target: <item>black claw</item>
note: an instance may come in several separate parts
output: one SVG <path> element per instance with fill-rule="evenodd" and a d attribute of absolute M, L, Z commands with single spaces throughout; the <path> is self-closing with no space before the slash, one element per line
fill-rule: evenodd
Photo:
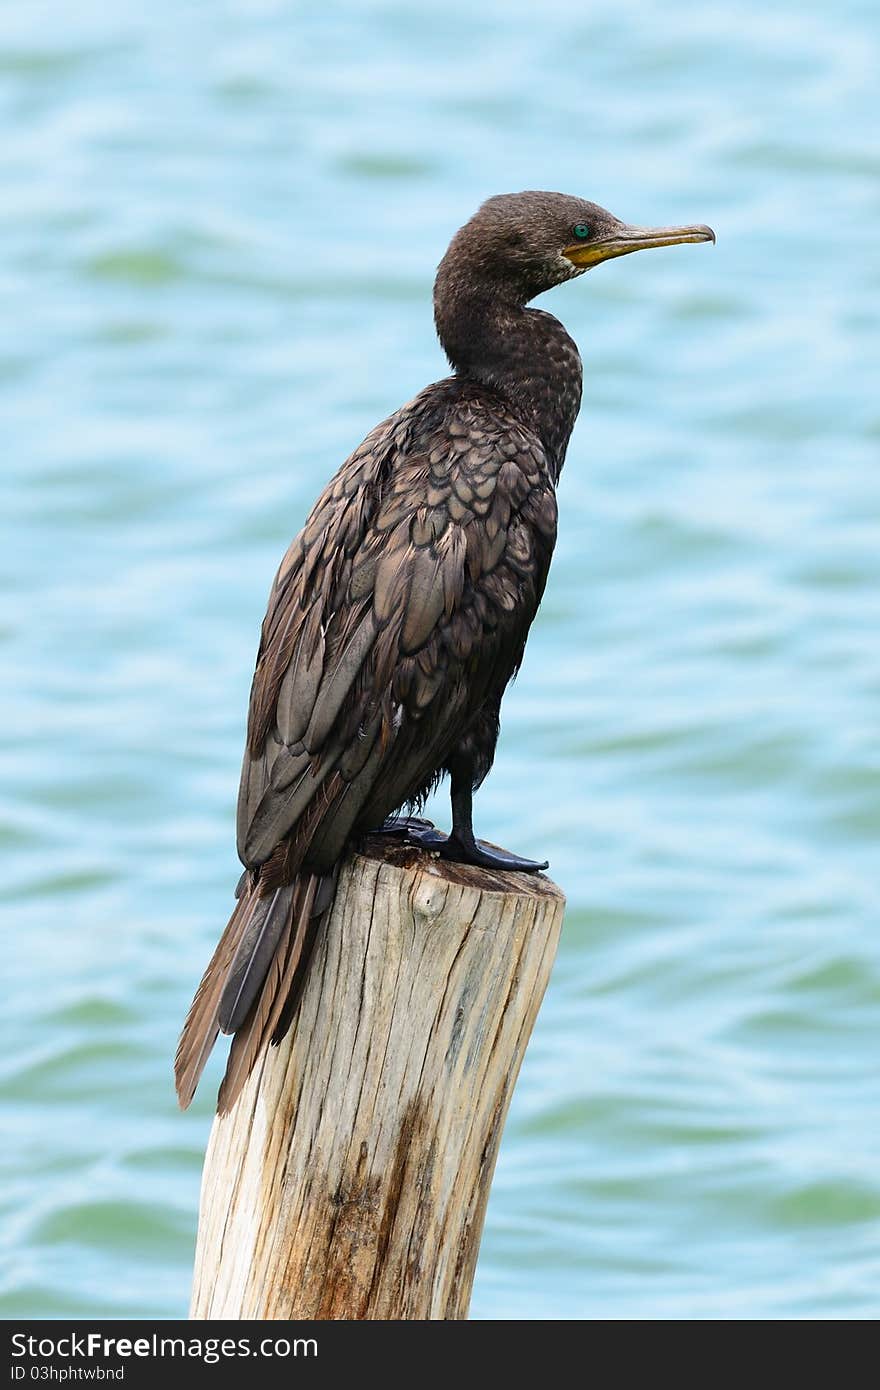
<path fill-rule="evenodd" d="M 388 817 L 378 828 L 370 832 L 371 834 L 403 835 L 409 839 L 426 831 L 434 831 L 434 824 L 429 820 L 416 817 L 397 817 Z"/>
<path fill-rule="evenodd" d="M 444 854 L 445 848 L 448 843 L 448 837 L 437 829 L 429 822 L 426 828 L 409 829 L 407 833 L 408 842 L 416 844 L 422 848 Z"/>

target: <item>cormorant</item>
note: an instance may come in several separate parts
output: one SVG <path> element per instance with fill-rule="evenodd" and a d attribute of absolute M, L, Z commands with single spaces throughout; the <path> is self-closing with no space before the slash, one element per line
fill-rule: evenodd
<path fill-rule="evenodd" d="M 235 1034 L 217 1105 L 228 1111 L 262 1050 L 287 1031 L 321 916 L 332 904 L 337 864 L 356 836 L 389 825 L 452 858 L 495 869 L 535 871 L 547 865 L 491 849 L 473 836 L 472 797 L 494 762 L 502 694 L 522 661 L 527 635 L 540 603 L 556 538 L 556 487 L 581 399 L 582 369 L 577 347 L 560 322 L 528 304 L 539 294 L 603 262 L 641 249 L 715 239 L 706 225 L 650 229 L 626 225 L 601 207 L 573 196 L 533 191 L 491 197 L 454 237 L 437 272 L 434 294 L 436 330 L 455 374 L 430 386 L 374 429 L 328 484 L 281 563 L 270 594 L 253 681 L 237 818 L 238 854 L 245 867 L 232 915 L 187 1015 L 174 1064 L 180 1105 L 187 1107 L 219 1031 Z M 445 772 L 451 780 L 452 833 L 444 838 L 427 821 L 388 819 L 402 807 L 417 808 Z"/>

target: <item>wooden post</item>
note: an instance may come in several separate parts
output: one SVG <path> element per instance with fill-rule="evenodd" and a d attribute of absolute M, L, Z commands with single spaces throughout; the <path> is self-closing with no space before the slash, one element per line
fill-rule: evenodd
<path fill-rule="evenodd" d="M 297 1018 L 288 1036 L 258 1064 L 231 1115 L 215 1119 L 204 1166 L 191 1316 L 198 1319 L 457 1319 L 466 1318 L 490 1185 L 510 1097 L 554 960 L 565 905 L 561 891 L 544 876 L 495 873 L 445 862 L 397 842 L 375 838 L 342 867 L 334 909 L 319 939 Z"/>

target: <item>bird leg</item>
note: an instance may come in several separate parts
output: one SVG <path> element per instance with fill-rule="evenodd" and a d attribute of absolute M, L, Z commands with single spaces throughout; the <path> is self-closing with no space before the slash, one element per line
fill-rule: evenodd
<path fill-rule="evenodd" d="M 375 833 L 388 834 L 402 834 L 408 842 L 439 853 L 443 858 L 495 870 L 529 872 L 538 872 L 548 867 L 548 861 L 538 862 L 494 848 L 475 838 L 472 823 L 472 785 L 470 768 L 455 766 L 451 776 L 451 798 L 453 821 L 452 833 L 448 836 L 437 830 L 429 820 L 415 817 L 389 817 Z"/>
<path fill-rule="evenodd" d="M 451 834 L 439 848 L 442 857 L 490 869 L 510 871 L 535 872 L 548 868 L 548 861 L 540 862 L 514 855 L 503 850 L 493 848 L 475 838 L 472 822 L 472 777 L 470 767 L 455 765 L 451 770 L 451 800 L 453 823 Z"/>

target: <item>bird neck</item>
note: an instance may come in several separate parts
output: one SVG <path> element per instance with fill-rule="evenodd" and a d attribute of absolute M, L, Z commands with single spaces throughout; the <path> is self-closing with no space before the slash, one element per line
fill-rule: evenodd
<path fill-rule="evenodd" d="M 546 448 L 554 480 L 558 478 L 581 401 L 582 367 L 577 347 L 560 322 L 546 312 L 529 308 L 514 299 L 508 299 L 494 286 L 463 293 L 460 285 L 446 296 L 439 282 L 435 297 L 435 320 L 440 341 L 458 377 L 476 381 L 498 394 L 539 437 Z"/>

